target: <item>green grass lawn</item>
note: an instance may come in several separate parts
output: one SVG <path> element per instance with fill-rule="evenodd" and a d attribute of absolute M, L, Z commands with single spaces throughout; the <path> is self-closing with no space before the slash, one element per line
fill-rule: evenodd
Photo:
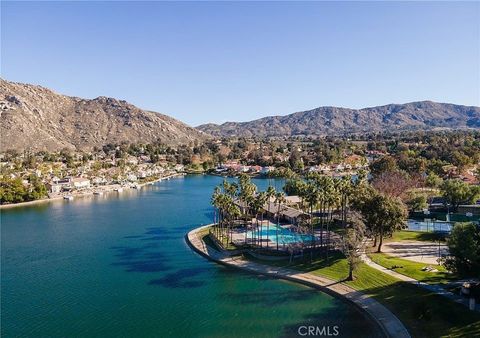
<path fill-rule="evenodd" d="M 304 260 L 299 260 L 290 264 L 283 262 L 270 262 L 260 261 L 264 264 L 269 264 L 277 266 L 282 266 L 330 278 L 337 281 L 341 281 L 355 289 L 372 296 L 392 311 L 407 327 L 413 337 L 439 337 L 443 336 L 462 337 L 480 336 L 480 314 L 469 310 L 463 306 L 413 285 L 402 282 L 365 264 L 361 263 L 356 272 L 354 281 L 344 281 L 348 274 L 348 265 L 346 259 L 339 253 L 332 253 L 328 261 L 323 258 L 317 258 L 310 262 L 309 255 L 304 256 Z"/>
<path fill-rule="evenodd" d="M 212 229 L 212 227 L 208 227 L 198 232 L 198 235 L 206 244 L 215 249 L 217 249 L 217 246 L 212 238 L 210 238 L 209 233 L 210 229 Z M 230 243 L 225 247 L 226 240 L 224 236 L 220 235 L 219 240 L 222 239 L 222 243 L 224 247 L 225 250 L 236 250 L 238 249 L 234 244 Z"/>
<path fill-rule="evenodd" d="M 391 238 L 386 238 L 383 240 L 388 242 L 395 241 L 401 241 L 405 240 L 416 241 L 428 241 L 432 242 L 445 241 L 445 235 L 440 233 L 429 232 L 413 231 L 407 231 L 399 231 L 395 232 Z"/>
<path fill-rule="evenodd" d="M 367 255 L 376 263 L 382 266 L 402 274 L 423 282 L 432 284 L 443 283 L 447 283 L 456 279 L 456 276 L 448 272 L 443 266 L 416 262 L 396 257 L 383 253 L 372 252 Z M 438 270 L 438 272 L 421 271 L 424 266 L 430 266 Z"/>

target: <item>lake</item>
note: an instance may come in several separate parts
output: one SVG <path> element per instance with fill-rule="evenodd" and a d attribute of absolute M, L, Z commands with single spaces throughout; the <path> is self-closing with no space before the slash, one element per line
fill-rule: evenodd
<path fill-rule="evenodd" d="M 211 176 L 187 176 L 157 183 L 142 189 L 78 198 L 73 201 L 58 201 L 32 206 L 1 210 L 1 337 L 8 337 L 213 337 L 283 337 L 296 336 L 300 325 L 330 326 L 339 325 L 340 336 L 374 336 L 377 328 L 355 308 L 342 300 L 301 285 L 248 274 L 217 265 L 194 253 L 185 242 L 184 236 L 189 230 L 212 221 L 213 215 L 210 199 L 213 187 L 221 182 L 223 178 Z M 266 188 L 268 180 L 254 180 L 261 188 Z"/>

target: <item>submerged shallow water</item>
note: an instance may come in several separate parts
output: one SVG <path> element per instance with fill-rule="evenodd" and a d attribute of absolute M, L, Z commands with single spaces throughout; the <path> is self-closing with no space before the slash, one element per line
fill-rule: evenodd
<path fill-rule="evenodd" d="M 228 337 L 254 336 L 268 337 L 297 336 L 299 325 L 328 326 L 339 325 L 340 336 L 371 336 L 378 334 L 375 326 L 354 307 L 334 297 L 300 285 L 252 275 L 218 266 L 193 253 L 184 240 L 184 235 L 192 228 L 211 222 L 214 213 L 209 204 L 213 187 L 221 182 L 222 178 L 207 176 L 190 176 L 157 183 L 139 190 L 80 198 L 70 201 L 59 201 L 33 206 L 2 210 L 1 215 L 1 337 L 120 337 Z M 266 188 L 267 180 L 257 180 L 258 185 Z"/>

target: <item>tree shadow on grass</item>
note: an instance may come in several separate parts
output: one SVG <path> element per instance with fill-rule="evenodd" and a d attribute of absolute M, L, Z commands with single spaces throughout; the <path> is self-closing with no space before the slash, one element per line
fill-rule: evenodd
<path fill-rule="evenodd" d="M 436 337 L 449 335 L 451 333 L 462 331 L 462 328 L 470 327 L 469 332 L 475 329 L 474 323 L 480 322 L 480 313 L 468 310 L 466 306 L 457 303 L 447 298 L 405 282 L 396 282 L 382 286 L 365 289 L 362 292 L 372 296 L 383 304 L 399 318 L 407 328 L 412 336 Z M 465 335 L 470 337 L 475 336 L 480 336 L 480 325 L 476 325 L 476 335 Z"/>
<path fill-rule="evenodd" d="M 325 252 L 315 252 L 312 257 L 309 252 L 305 253 L 303 257 L 294 258 L 292 262 L 286 261 L 276 261 L 268 262 L 269 265 L 277 266 L 305 272 L 309 272 L 331 266 L 344 259 L 343 254 L 337 251 L 331 251 L 328 255 L 328 259 Z M 256 260 L 260 263 L 266 263 L 260 260 Z"/>
<path fill-rule="evenodd" d="M 448 234 L 447 233 L 439 232 L 423 232 L 417 235 L 419 236 L 417 237 L 419 241 L 430 241 L 432 242 L 445 241 Z"/>

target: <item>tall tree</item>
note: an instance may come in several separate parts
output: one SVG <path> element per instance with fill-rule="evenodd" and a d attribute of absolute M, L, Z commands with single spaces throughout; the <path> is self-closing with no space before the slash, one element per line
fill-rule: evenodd
<path fill-rule="evenodd" d="M 362 217 L 360 213 L 354 211 L 349 213 L 348 220 L 345 227 L 343 235 L 342 246 L 342 250 L 347 259 L 349 270 L 348 280 L 354 280 L 354 272 L 357 268 L 361 261 L 362 247 L 365 234 L 365 225 Z"/>
<path fill-rule="evenodd" d="M 456 223 L 454 226 L 450 235 L 447 239 L 447 245 L 449 249 L 449 255 L 443 259 L 446 268 L 457 273 L 462 276 L 480 276 L 480 226 L 470 222 L 468 223 Z"/>
<path fill-rule="evenodd" d="M 282 204 L 286 202 L 285 195 L 283 192 L 277 192 L 276 196 L 275 197 L 275 205 L 276 203 L 278 207 L 277 212 L 277 217 L 276 236 L 276 247 L 277 251 L 279 249 L 278 234 L 278 229 L 280 226 L 280 215 Z"/>
<path fill-rule="evenodd" d="M 358 188 L 353 201 L 353 205 L 356 210 L 360 211 L 364 219 L 367 229 L 374 238 L 374 246 L 376 246 L 378 238 L 378 252 L 381 252 L 383 239 L 392 235 L 394 231 L 400 230 L 404 225 L 408 214 L 406 206 L 399 198 L 383 195 L 370 186 L 366 185 Z"/>
<path fill-rule="evenodd" d="M 270 215 L 270 206 L 271 200 L 275 197 L 276 193 L 276 191 L 274 187 L 270 185 L 267 189 L 266 192 L 267 201 L 268 209 L 268 215 Z M 269 226 L 270 222 L 268 222 L 267 227 L 267 249 L 269 246 Z"/>
<path fill-rule="evenodd" d="M 444 181 L 440 188 L 442 194 L 446 201 L 446 203 L 452 206 L 454 212 L 458 211 L 458 206 L 463 203 L 468 204 L 474 203 L 480 196 L 480 186 L 474 186 L 470 185 L 460 180 L 454 179 Z"/>

